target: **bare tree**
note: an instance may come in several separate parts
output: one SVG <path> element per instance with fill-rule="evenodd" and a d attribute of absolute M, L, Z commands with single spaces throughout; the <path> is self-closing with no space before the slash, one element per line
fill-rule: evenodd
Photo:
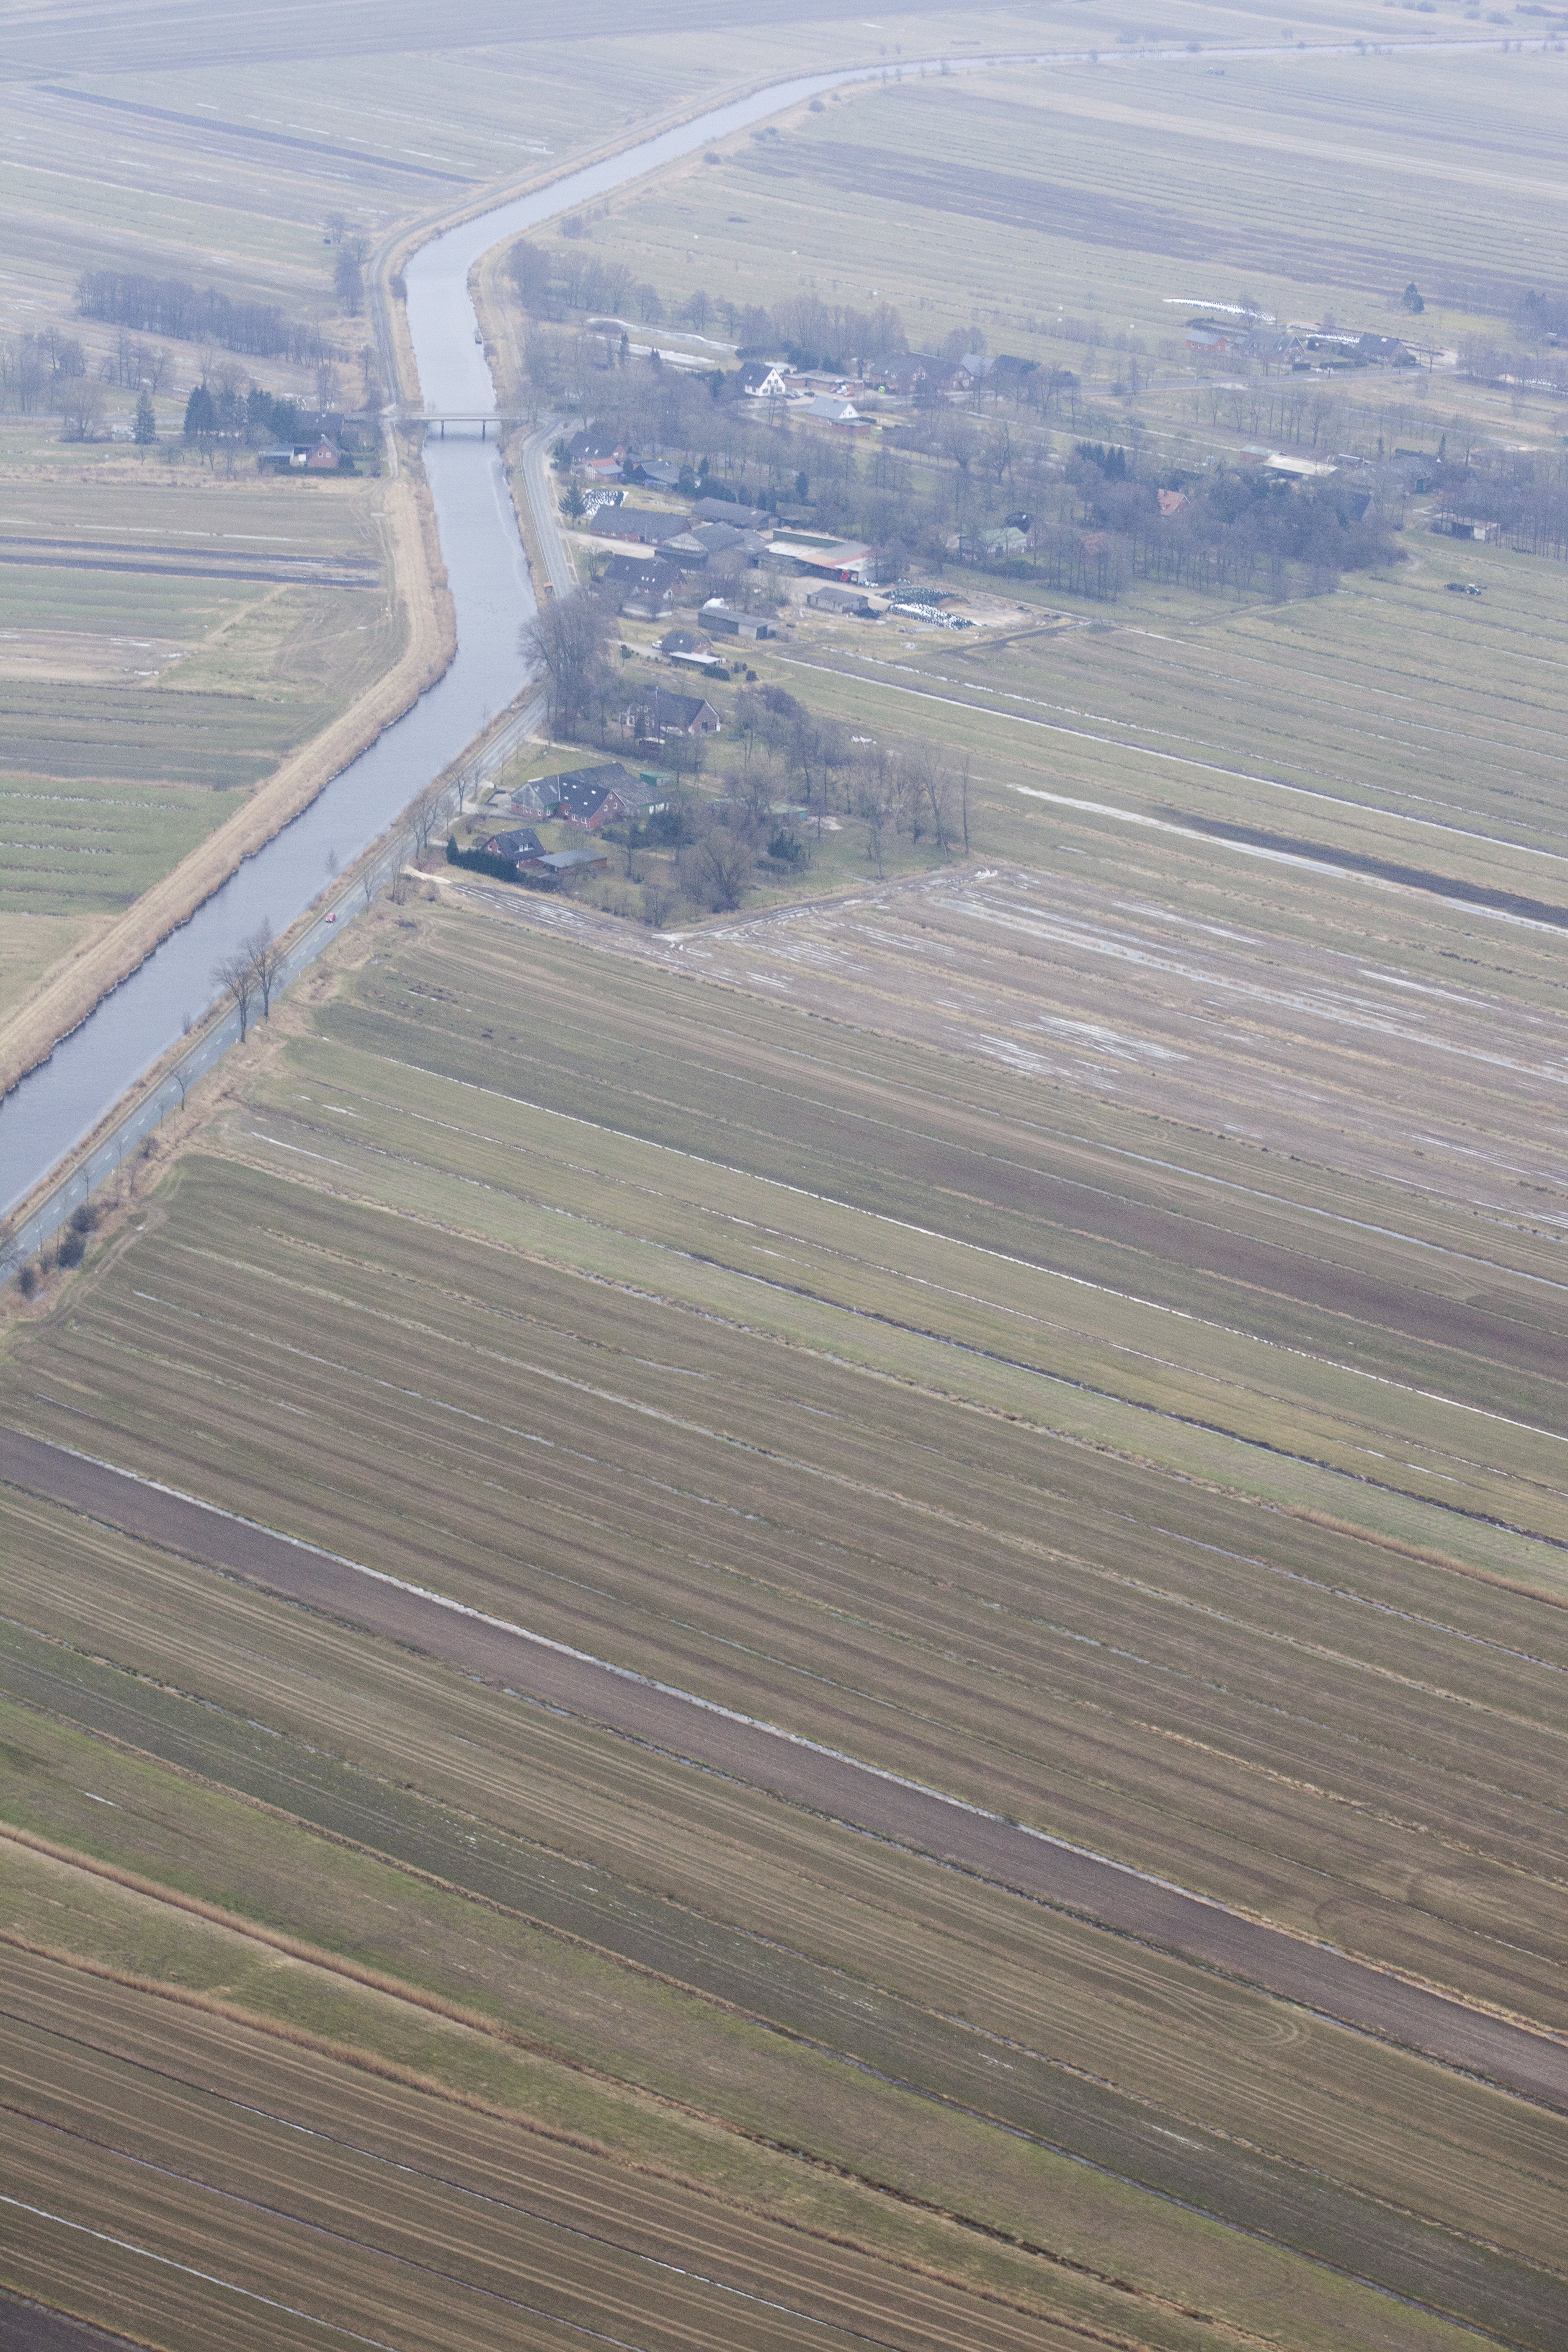
<path fill-rule="evenodd" d="M 883 878 L 883 840 L 886 828 L 894 822 L 899 807 L 900 782 L 894 756 L 881 743 L 863 740 L 856 754 L 852 800 L 855 812 L 868 825 L 869 851 L 876 863 L 879 879 Z"/>
<path fill-rule="evenodd" d="M 731 779 L 732 788 L 753 824 L 760 825 L 770 816 L 774 800 L 782 796 L 784 778 L 781 763 L 774 752 L 764 749 L 745 761 L 740 775 Z"/>
<path fill-rule="evenodd" d="M 422 854 L 428 846 L 440 824 L 447 790 L 434 780 L 425 787 L 407 811 L 407 819 L 416 856 Z"/>
<path fill-rule="evenodd" d="M 215 963 L 211 972 L 214 982 L 232 998 L 239 1019 L 241 1043 L 247 1034 L 251 1007 L 257 986 L 255 971 L 249 957 L 243 948 L 237 952 Z"/>
<path fill-rule="evenodd" d="M 752 844 L 745 835 L 722 824 L 711 824 L 680 861 L 680 875 L 691 895 L 711 906 L 715 911 L 727 911 L 738 907 L 756 864 Z"/>
<path fill-rule="evenodd" d="M 916 839 L 929 820 L 939 847 L 944 854 L 950 846 L 952 830 L 952 803 L 954 779 L 941 753 L 929 742 L 919 743 L 910 751 L 903 764 L 905 814 Z"/>
<path fill-rule="evenodd" d="M 104 415 L 106 401 L 101 383 L 84 377 L 73 381 L 61 395 L 60 404 L 64 439 L 84 441 L 92 440 Z"/>
<path fill-rule="evenodd" d="M 257 929 L 240 941 L 238 951 L 247 961 L 252 975 L 254 992 L 259 998 L 264 1018 L 269 1019 L 271 997 L 279 984 L 284 959 L 282 950 L 275 939 L 269 920 L 265 918 Z"/>
<path fill-rule="evenodd" d="M 580 590 L 542 605 L 522 632 L 521 650 L 550 677 L 552 721 L 562 732 L 571 732 L 593 703 L 596 673 L 602 666 L 609 628 L 608 616 L 599 600 L 587 591 Z"/>
<path fill-rule="evenodd" d="M 704 769 L 708 748 L 703 738 L 674 730 L 661 740 L 658 751 L 660 762 L 675 780 L 678 798 L 683 798 L 693 779 Z"/>

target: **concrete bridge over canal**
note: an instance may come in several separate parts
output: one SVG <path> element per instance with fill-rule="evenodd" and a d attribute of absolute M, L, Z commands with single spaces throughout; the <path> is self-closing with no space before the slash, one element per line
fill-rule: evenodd
<path fill-rule="evenodd" d="M 517 413 L 490 410 L 487 411 L 398 412 L 392 420 L 397 430 L 412 430 L 418 427 L 437 429 L 443 439 L 447 425 L 462 426 L 480 425 L 480 439 L 488 438 L 488 426 L 493 423 L 500 432 L 537 423 L 537 417 Z"/>

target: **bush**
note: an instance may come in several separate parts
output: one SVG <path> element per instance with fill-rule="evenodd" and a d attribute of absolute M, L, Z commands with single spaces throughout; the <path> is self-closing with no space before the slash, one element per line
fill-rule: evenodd
<path fill-rule="evenodd" d="M 446 855 L 447 864 L 513 884 L 519 879 L 518 868 L 514 861 L 482 851 L 463 851 L 458 847 L 455 838 L 448 837 Z"/>
<path fill-rule="evenodd" d="M 769 840 L 766 855 L 775 863 L 798 868 L 806 862 L 808 852 L 805 844 L 787 829 L 782 828 Z"/>
<path fill-rule="evenodd" d="M 680 846 L 689 838 L 690 831 L 686 810 L 679 805 L 653 812 L 640 827 L 634 827 L 627 835 L 628 845 L 634 850 Z"/>
<path fill-rule="evenodd" d="M 86 1254 L 86 1238 L 80 1232 L 68 1230 L 59 1244 L 57 1255 L 59 1267 L 63 1270 L 73 1268 L 81 1263 Z"/>
<path fill-rule="evenodd" d="M 99 1212 L 93 1204 L 84 1202 L 73 1213 L 69 1220 L 70 1231 L 77 1234 L 85 1236 L 96 1231 L 99 1221 Z"/>
<path fill-rule="evenodd" d="M 29 1261 L 23 1265 L 16 1277 L 18 1290 L 25 1299 L 32 1299 L 37 1288 L 39 1276 L 37 1268 Z"/>

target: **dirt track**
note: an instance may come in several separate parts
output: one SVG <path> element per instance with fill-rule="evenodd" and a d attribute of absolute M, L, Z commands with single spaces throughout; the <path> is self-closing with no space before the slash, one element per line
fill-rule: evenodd
<path fill-rule="evenodd" d="M 1152 1942 L 1342 2021 L 1557 2106 L 1568 2108 L 1568 2047 L 1345 1957 L 963 1805 L 696 1700 L 409 1588 L 13 1430 L 0 1430 L 0 1478 L 190 1559 L 306 1603 L 529 1696 L 1027 1895 L 1083 1913 L 1110 1929 Z"/>

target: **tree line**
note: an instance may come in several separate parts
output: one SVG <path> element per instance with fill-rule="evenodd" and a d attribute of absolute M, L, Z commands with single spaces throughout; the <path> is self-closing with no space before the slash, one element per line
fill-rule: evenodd
<path fill-rule="evenodd" d="M 895 436 L 825 435 L 741 394 L 734 372 L 700 379 L 643 362 L 608 372 L 594 394 L 595 425 L 632 451 L 679 459 L 698 489 L 763 508 L 810 498 L 813 526 L 871 544 L 890 578 L 917 563 L 937 572 L 957 566 L 1100 600 L 1114 598 L 1135 578 L 1169 578 L 1201 593 L 1244 593 L 1264 583 L 1273 594 L 1326 590 L 1344 571 L 1384 564 L 1394 556 L 1388 520 L 1375 508 L 1357 518 L 1348 493 L 1329 478 L 1300 485 L 1224 466 L 1174 470 L 1146 459 L 1134 444 L 1058 451 L 1043 417 L 1032 411 L 978 416 L 949 404 L 904 415 Z M 768 579 L 720 559 L 704 580 L 735 573 L 736 592 Z M 1184 504 L 1163 512 L 1160 489 L 1181 490 Z"/>
<path fill-rule="evenodd" d="M 294 442 L 300 432 L 299 405 L 290 398 L 274 396 L 256 383 L 243 391 L 230 383 L 211 386 L 203 382 L 193 388 L 187 399 L 183 431 L 187 441 L 202 442 L 216 438 L 240 439 L 254 446 L 269 442 Z"/>
<path fill-rule="evenodd" d="M 184 341 L 207 341 L 247 356 L 285 358 L 297 363 L 314 363 L 329 355 L 318 328 L 308 320 L 288 319 L 279 306 L 258 302 L 238 302 L 212 286 L 201 289 L 187 281 L 110 270 L 84 271 L 76 287 L 78 315 Z"/>
<path fill-rule="evenodd" d="M 1445 465 L 1437 478 L 1440 503 L 1446 510 L 1499 525 L 1513 551 L 1568 561 L 1568 457 L 1545 453 L 1503 451 L 1478 456 L 1469 465 Z"/>
<path fill-rule="evenodd" d="M 799 295 L 768 309 L 696 289 L 669 308 L 654 284 L 638 280 L 628 264 L 598 254 L 586 240 L 585 224 L 575 215 L 564 225 L 560 248 L 521 239 L 511 248 L 508 266 L 521 305 L 533 319 L 549 320 L 570 310 L 619 316 L 630 312 L 641 323 L 654 327 L 670 320 L 702 333 L 713 327 L 746 354 L 784 355 L 796 366 L 846 367 L 854 360 L 889 357 L 909 348 L 898 309 L 882 302 L 868 310 L 827 304 L 813 294 Z"/>

